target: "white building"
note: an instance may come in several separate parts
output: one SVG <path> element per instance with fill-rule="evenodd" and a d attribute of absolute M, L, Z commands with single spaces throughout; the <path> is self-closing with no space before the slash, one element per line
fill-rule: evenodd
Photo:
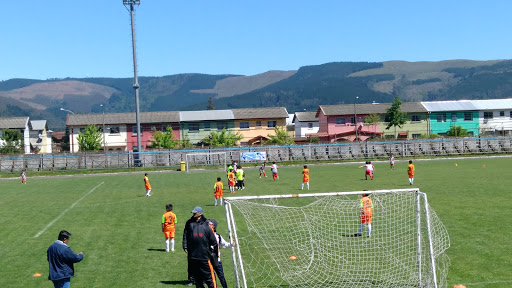
<path fill-rule="evenodd" d="M 494 99 L 490 100 L 470 100 L 476 107 L 478 111 L 479 115 L 479 121 L 480 133 L 492 133 L 497 135 L 508 136 L 512 135 L 512 99 Z"/>
<path fill-rule="evenodd" d="M 29 132 L 30 131 L 29 126 L 29 117 L 11 117 L 9 118 L 0 118 L 0 145 L 4 145 L 6 143 L 2 140 L 3 136 L 3 130 L 6 129 L 19 130 L 23 135 L 23 146 L 24 144 L 23 150 L 26 155 L 31 153 L 30 149 Z"/>
<path fill-rule="evenodd" d="M 52 142 L 51 133 L 52 131 L 48 129 L 47 122 L 46 120 L 30 120 L 30 128 L 31 128 L 29 133 L 30 137 L 29 142 L 30 140 L 30 147 L 32 153 L 52 153 Z"/>
<path fill-rule="evenodd" d="M 295 125 L 295 137 L 307 137 L 307 134 L 317 133 L 319 129 L 319 123 L 318 118 L 315 118 L 316 112 L 296 112 L 293 118 L 293 122 Z"/>

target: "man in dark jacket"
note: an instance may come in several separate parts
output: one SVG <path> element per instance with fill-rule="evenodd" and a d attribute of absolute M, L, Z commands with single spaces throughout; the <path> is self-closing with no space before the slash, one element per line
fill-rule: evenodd
<path fill-rule="evenodd" d="M 215 273 L 211 262 L 212 252 L 217 246 L 217 242 L 213 231 L 209 226 L 203 214 L 203 209 L 198 206 L 192 210 L 193 216 L 186 222 L 184 230 L 182 243 L 184 251 L 188 253 L 189 271 L 192 275 L 194 277 L 196 288 L 203 288 L 203 282 L 210 288 L 217 288 L 215 277 L 212 277 Z"/>
<path fill-rule="evenodd" d="M 83 253 L 79 252 L 78 254 L 74 253 L 68 245 L 71 234 L 65 230 L 61 230 L 57 239 L 47 250 L 47 259 L 49 263 L 49 275 L 48 279 L 52 281 L 55 288 L 70 288 L 70 278 L 74 276 L 74 268 L 73 264 L 79 262 L 83 259 Z"/>

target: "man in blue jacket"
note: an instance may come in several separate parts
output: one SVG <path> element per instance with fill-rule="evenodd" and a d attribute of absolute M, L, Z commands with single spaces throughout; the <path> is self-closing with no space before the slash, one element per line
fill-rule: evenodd
<path fill-rule="evenodd" d="M 79 252 L 78 254 L 74 253 L 68 245 L 71 233 L 63 229 L 59 234 L 58 239 L 47 249 L 47 259 L 49 263 L 49 275 L 48 279 L 52 281 L 55 288 L 70 288 L 70 278 L 74 276 L 74 263 L 79 262 L 83 259 L 83 253 Z"/>

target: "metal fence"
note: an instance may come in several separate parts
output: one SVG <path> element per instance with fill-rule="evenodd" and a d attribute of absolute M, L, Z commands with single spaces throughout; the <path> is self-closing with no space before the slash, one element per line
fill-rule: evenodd
<path fill-rule="evenodd" d="M 30 155 L 17 156 L 7 155 L 0 156 L 0 172 L 15 173 L 23 170 L 42 171 L 113 169 L 131 168 L 136 166 L 151 167 L 174 167 L 179 168 L 182 161 L 186 161 L 186 154 L 194 153 L 225 152 L 228 163 L 235 161 L 239 163 L 244 163 L 240 157 L 241 152 L 266 152 L 267 161 L 285 162 L 290 161 L 302 161 L 307 162 L 325 160 L 343 160 L 373 158 L 387 158 L 391 153 L 397 157 L 413 157 L 447 155 L 489 154 L 508 153 L 512 150 L 512 137 L 475 137 L 471 138 L 448 138 L 394 141 L 370 141 L 353 143 L 317 144 L 278 146 L 257 146 L 226 148 L 203 148 L 184 150 L 162 150 L 146 151 L 138 153 L 140 166 L 136 160 L 137 153 L 130 152 L 116 153 L 98 153 L 52 154 Z M 188 163 L 189 167 L 206 165 L 202 163 Z"/>

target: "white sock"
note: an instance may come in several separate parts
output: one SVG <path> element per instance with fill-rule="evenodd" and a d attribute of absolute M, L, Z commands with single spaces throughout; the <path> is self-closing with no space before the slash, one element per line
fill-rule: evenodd
<path fill-rule="evenodd" d="M 216 207 L 217 205 L 217 198 L 215 198 L 215 203 L 214 201 Z"/>
<path fill-rule="evenodd" d="M 174 251 L 175 243 L 175 241 L 173 237 L 170 242 L 171 244 L 171 250 Z"/>
<path fill-rule="evenodd" d="M 223 204 L 222 202 L 223 202 L 221 197 L 220 199 L 220 206 L 224 205 Z"/>
<path fill-rule="evenodd" d="M 307 188 L 309 191 L 309 182 L 307 182 Z"/>
<path fill-rule="evenodd" d="M 369 223 L 368 226 L 368 236 L 372 235 L 371 234 L 371 223 Z"/>
<path fill-rule="evenodd" d="M 169 239 L 166 239 L 165 244 L 166 242 L 166 251 L 169 251 Z"/>
<path fill-rule="evenodd" d="M 302 183 L 301 188 L 302 190 L 304 187 L 304 183 Z"/>
<path fill-rule="evenodd" d="M 362 235 L 363 227 L 363 223 L 361 223 L 359 229 L 359 233 L 357 234 Z"/>

